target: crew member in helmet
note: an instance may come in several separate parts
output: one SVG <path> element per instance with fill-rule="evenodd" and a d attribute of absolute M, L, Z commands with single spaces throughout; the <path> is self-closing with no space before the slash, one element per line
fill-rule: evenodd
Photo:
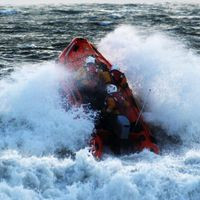
<path fill-rule="evenodd" d="M 103 109 L 104 105 L 104 100 L 106 95 L 105 91 L 105 87 L 103 82 L 100 78 L 99 70 L 97 65 L 96 64 L 96 60 L 94 56 L 88 56 L 85 61 L 85 62 L 84 66 L 79 69 L 77 73 L 77 84 L 80 92 L 83 97 L 83 103 L 88 104 L 90 104 L 92 109 L 96 110 L 100 110 Z"/>
<path fill-rule="evenodd" d="M 125 115 L 129 104 L 124 98 L 118 89 L 116 85 L 112 84 L 108 84 L 106 87 L 106 96 L 104 102 L 104 106 L 101 112 L 100 118 L 96 128 L 102 128 L 107 130 L 112 131 L 114 125 L 116 121 L 117 116 L 120 115 Z"/>
<path fill-rule="evenodd" d="M 96 128 L 98 129 L 102 129 L 107 131 L 107 133 L 101 136 L 103 139 L 104 143 L 108 145 L 114 153 L 119 154 L 120 154 L 121 148 L 121 143 L 122 141 L 120 135 L 124 133 L 120 127 L 121 127 L 119 123 L 119 119 L 122 119 L 129 123 L 129 121 L 127 117 L 126 116 L 127 109 L 129 105 L 128 101 L 123 97 L 120 91 L 116 85 L 112 84 L 108 84 L 107 83 L 106 88 L 107 95 L 105 99 L 105 108 L 102 112 L 101 114 L 102 118 L 99 120 L 99 124 L 97 124 Z M 129 134 L 129 130 L 130 128 L 129 127 L 126 133 Z"/>
<path fill-rule="evenodd" d="M 94 87 L 96 83 L 95 81 L 94 83 L 94 79 L 96 78 L 95 74 L 97 71 L 97 69 L 95 63 L 95 58 L 92 56 L 88 56 L 85 61 L 85 62 L 84 66 L 79 69 L 76 74 L 76 78 L 79 83 L 79 87 Z"/>
<path fill-rule="evenodd" d="M 105 119 L 109 127 L 105 127 L 109 130 L 110 129 L 111 131 L 115 128 L 117 117 L 120 115 L 126 116 L 128 112 L 129 104 L 129 102 L 125 99 L 120 91 L 115 84 L 108 84 L 106 87 L 107 97 L 106 95 L 105 102 L 105 107 L 102 113 L 103 118 Z"/>
<path fill-rule="evenodd" d="M 105 100 L 106 110 L 106 112 L 111 113 L 118 114 L 116 115 L 126 113 L 126 110 L 129 105 L 128 101 L 124 98 L 119 90 L 116 85 L 112 84 L 108 84 L 106 87 L 107 96 Z"/>
<path fill-rule="evenodd" d="M 117 85 L 119 87 L 124 89 L 128 88 L 128 85 L 127 80 L 124 74 L 125 73 L 120 72 L 119 69 L 118 65 L 113 65 L 110 71 L 111 79 L 113 84 Z"/>
<path fill-rule="evenodd" d="M 129 98 L 130 102 L 132 102 L 134 106 L 138 107 L 138 105 L 136 101 L 133 97 L 131 89 L 129 88 L 127 80 L 124 74 L 125 73 L 120 72 L 119 70 L 119 66 L 117 65 L 113 65 L 110 71 L 110 75 L 111 77 L 112 83 L 116 85 L 120 88 L 124 90 L 123 91 L 128 98 Z"/>
<path fill-rule="evenodd" d="M 105 88 L 106 84 L 112 83 L 111 76 L 111 74 L 107 66 L 103 63 L 98 60 L 92 55 L 91 55 L 86 58 L 84 66 L 78 70 L 78 76 L 77 76 L 81 85 L 85 86 L 86 85 L 90 87 L 93 87 L 97 85 L 101 86 L 101 88 Z"/>
<path fill-rule="evenodd" d="M 107 84 L 111 83 L 112 81 L 111 82 L 111 77 L 109 69 L 106 64 L 105 64 L 102 62 L 98 60 L 96 60 L 96 63 L 98 67 L 98 72 L 100 80 L 106 85 Z"/>

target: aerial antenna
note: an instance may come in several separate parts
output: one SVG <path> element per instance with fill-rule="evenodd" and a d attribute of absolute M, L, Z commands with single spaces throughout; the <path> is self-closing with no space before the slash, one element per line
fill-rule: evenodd
<path fill-rule="evenodd" d="M 139 121 L 143 111 L 146 105 L 147 101 L 148 98 L 151 91 L 151 90 L 150 88 L 148 92 L 145 96 L 144 101 L 141 109 L 135 124 L 136 127 Z"/>

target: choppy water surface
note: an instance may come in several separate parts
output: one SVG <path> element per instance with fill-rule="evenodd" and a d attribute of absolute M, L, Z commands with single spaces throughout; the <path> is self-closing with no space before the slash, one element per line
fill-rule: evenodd
<path fill-rule="evenodd" d="M 178 38 L 179 40 L 183 40 L 192 48 L 199 50 L 199 15 L 200 5 L 182 5 L 165 4 L 147 5 L 143 4 L 117 5 L 109 5 L 93 4 L 91 5 L 75 5 L 68 6 L 64 5 L 55 7 L 51 6 L 31 7 L 0 7 L 0 30 L 1 37 L 0 41 L 1 55 L 0 55 L 4 62 L 1 61 L 1 65 L 11 65 L 11 63 L 16 61 L 23 62 L 37 62 L 45 60 L 55 59 L 59 53 L 73 37 L 79 36 L 86 37 L 95 43 L 96 43 L 108 33 L 112 31 L 121 24 L 128 24 L 138 28 L 145 33 L 148 34 L 154 31 L 160 31 Z"/>
<path fill-rule="evenodd" d="M 200 152 L 199 148 L 200 138 L 200 105 L 199 101 L 200 95 L 199 87 L 200 83 L 200 50 L 199 41 L 200 5 L 178 4 L 131 4 L 123 5 L 101 4 L 76 5 L 13 7 L 0 7 L 0 129 L 0 199 L 25 199 L 67 199 L 71 200 L 80 199 L 111 199 L 176 200 L 199 200 L 200 194 Z M 159 127 L 159 131 L 155 128 L 151 129 L 156 133 L 161 151 L 161 155 L 155 155 L 147 151 L 132 155 L 117 157 L 110 155 L 105 155 L 102 161 L 97 161 L 88 153 L 87 144 L 93 125 L 93 111 L 85 113 L 82 108 L 71 110 L 67 112 L 62 108 L 63 103 L 59 94 L 59 80 L 68 78 L 69 74 L 55 64 L 54 61 L 65 46 L 76 36 L 85 37 L 97 45 L 101 52 L 113 63 L 119 64 L 127 76 L 136 96 L 147 102 L 144 115 L 146 120 L 154 127 Z M 60 158 L 60 152 L 66 154 L 72 151 L 76 154 L 71 158 Z M 178 138 L 178 142 L 174 139 Z"/>

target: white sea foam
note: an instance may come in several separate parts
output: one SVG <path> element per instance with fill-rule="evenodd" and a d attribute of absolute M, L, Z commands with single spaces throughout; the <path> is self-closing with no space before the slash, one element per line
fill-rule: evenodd
<path fill-rule="evenodd" d="M 14 199 L 19 200 L 24 199 L 47 199 L 62 200 L 67 199 L 72 200 L 83 199 L 87 200 L 100 199 L 106 200 L 111 199 L 115 200 L 119 199 L 132 200 L 137 200 L 142 199 L 144 200 L 151 199 L 155 200 L 160 199 L 164 200 L 169 199 L 198 200 L 200 192 L 199 190 L 200 178 L 198 167 L 199 163 L 193 162 L 194 156 L 196 153 L 195 161 L 199 159 L 199 152 L 190 151 L 186 156 L 157 156 L 150 152 L 145 151 L 142 153 L 119 158 L 114 158 L 110 157 L 100 162 L 95 161 L 93 157 L 89 155 L 87 150 L 82 150 L 77 153 L 75 160 L 67 159 L 60 160 L 52 156 L 40 157 L 30 156 L 32 157 L 24 157 L 16 152 L 6 151 L 2 152 L 0 156 L 0 175 L 1 179 L 0 188 L 0 198 L 9 200 Z"/>
<path fill-rule="evenodd" d="M 10 75 L 0 81 L 0 137 L 0 199 L 11 200 L 25 200 L 29 199 L 38 200 L 46 199 L 57 200 L 99 200 L 118 199 L 131 200 L 199 200 L 200 192 L 200 172 L 199 168 L 200 158 L 199 148 L 186 150 L 184 143 L 178 154 L 174 153 L 162 155 L 156 155 L 148 151 L 115 158 L 111 155 L 105 155 L 101 161 L 96 161 L 87 150 L 87 142 L 93 127 L 93 119 L 90 113 L 86 113 L 81 109 L 64 111 L 59 92 L 59 83 L 63 78 L 68 80 L 68 73 L 58 66 L 51 63 L 41 63 L 43 64 L 29 65 L 25 64 Z M 127 75 L 135 93 L 144 100 L 147 90 L 152 89 L 147 99 L 146 114 L 146 119 L 165 128 L 168 134 L 178 134 L 186 142 L 194 144 L 193 140 L 199 141 L 197 130 L 199 129 L 198 108 L 199 60 L 198 56 L 188 50 L 172 39 L 160 34 L 145 37 L 140 35 L 132 26 L 122 26 L 104 38 L 99 45 L 101 52 L 114 63 L 120 64 Z M 55 157 L 54 151 L 62 146 L 77 152 L 74 159 L 69 158 L 61 159 Z"/>
<path fill-rule="evenodd" d="M 50 153 L 54 152 L 57 148 L 66 147 L 72 150 L 76 150 L 86 145 L 86 141 L 89 137 L 93 128 L 93 120 L 89 112 L 86 114 L 82 108 L 76 109 L 72 109 L 66 112 L 62 105 L 62 101 L 59 92 L 60 83 L 64 73 L 66 74 L 65 79 L 69 79 L 66 71 L 62 72 L 62 68 L 51 63 L 42 64 L 25 66 L 21 68 L 6 79 L 2 80 L 0 83 L 1 92 L 0 90 L 0 120 L 1 125 L 0 136 L 1 134 L 0 148 L 19 149 L 23 152 L 37 154 Z"/>
<path fill-rule="evenodd" d="M 166 130 L 169 135 L 179 135 L 185 143 L 196 142 L 200 143 L 200 111 L 200 104 L 199 100 L 200 96 L 200 92 L 199 88 L 200 82 L 200 58 L 178 42 L 162 34 L 156 34 L 145 36 L 140 35 L 140 33 L 131 26 L 121 26 L 104 38 L 99 45 L 100 49 L 106 57 L 107 57 L 114 63 L 121 65 L 121 70 L 125 72 L 131 85 L 132 85 L 134 92 L 145 101 L 147 101 L 145 117 L 148 121 L 156 125 L 162 126 Z M 148 92 L 150 88 L 152 92 Z"/>

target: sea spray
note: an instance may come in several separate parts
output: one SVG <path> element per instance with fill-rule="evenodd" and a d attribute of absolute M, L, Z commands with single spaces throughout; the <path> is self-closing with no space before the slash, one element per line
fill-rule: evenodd
<path fill-rule="evenodd" d="M 178 153 L 171 152 L 167 154 L 157 155 L 146 150 L 140 153 L 116 157 L 105 154 L 101 161 L 97 161 L 88 151 L 85 139 L 90 136 L 93 125 L 93 119 L 80 108 L 73 111 L 63 109 L 62 102 L 59 93 L 59 84 L 60 76 L 65 74 L 58 66 L 51 63 L 42 63 L 34 65 L 24 65 L 9 76 L 0 81 L 0 122 L 1 126 L 0 155 L 0 199 L 11 200 L 25 200 L 29 199 L 38 200 L 44 199 L 65 200 L 73 200 L 82 199 L 91 200 L 95 199 L 100 200 L 116 199 L 133 200 L 176 200 L 199 200 L 200 192 L 199 149 L 180 147 Z M 189 54 L 187 49 L 165 36 L 157 35 L 145 37 L 138 35 L 133 27 L 127 27 L 122 27 L 104 38 L 100 44 L 102 52 L 114 63 L 119 63 L 124 70 L 136 95 L 141 97 L 143 101 L 148 88 L 152 89 L 147 102 L 146 113 L 150 114 L 146 119 L 156 124 L 160 124 L 171 134 L 170 130 L 176 131 L 184 125 L 185 120 L 180 120 L 181 114 L 184 118 L 182 104 L 185 96 L 181 96 L 183 82 L 189 80 L 188 91 L 195 95 L 195 86 L 193 80 L 198 83 L 197 63 L 199 59 L 194 53 Z M 53 152 L 60 147 L 66 146 L 74 150 L 76 154 L 74 158 L 67 158 L 61 159 Z M 182 77 L 182 84 L 174 85 L 172 77 L 175 68 L 175 77 Z M 193 118 L 196 119 L 198 110 L 190 103 L 193 113 Z M 180 123 L 176 129 L 170 121 L 171 118 Z M 188 69 L 188 74 L 183 70 L 189 62 L 193 68 Z M 116 39 L 115 34 L 126 36 L 124 40 Z M 137 45 L 133 54 L 134 45 L 126 45 L 131 44 L 132 38 Z M 179 54 L 184 56 L 185 62 L 180 62 Z M 178 99 L 180 107 L 175 113 L 172 108 L 176 109 Z M 184 64 L 178 69 L 174 62 Z M 196 69 L 193 73 L 193 79 L 190 78 L 191 69 Z M 185 138 L 186 142 L 194 144 L 192 140 Z M 166 114 L 167 110 L 171 114 L 168 120 Z M 166 46 L 162 47 L 165 43 L 170 47 L 168 52 Z M 180 137 L 191 133 L 187 131 Z M 168 66 L 169 75 L 165 72 Z M 199 105 L 194 100 L 194 105 Z M 127 32 L 122 32 L 126 28 Z"/>
<path fill-rule="evenodd" d="M 145 95 L 151 88 L 151 93 L 148 98 L 146 108 L 145 119 L 149 121 L 152 124 L 160 126 L 165 129 L 168 135 L 177 135 L 187 144 L 195 142 L 200 142 L 200 100 L 199 102 L 200 94 L 199 86 L 200 84 L 200 57 L 193 52 L 189 50 L 177 41 L 163 34 L 159 33 L 146 36 L 140 34 L 140 32 L 131 26 L 121 26 L 102 39 L 99 45 L 101 51 L 112 63 L 121 65 L 121 70 L 125 72 L 135 95 L 144 100 Z"/>
<path fill-rule="evenodd" d="M 69 80 L 67 73 L 61 66 L 50 63 L 43 63 L 40 64 L 25 66 L 17 70 L 8 78 L 1 80 L 0 85 L 1 89 L 0 94 L 0 124 L 1 128 L 0 133 L 1 137 L 0 148 L 4 148 L 20 150 L 24 153 L 28 153 L 40 155 L 43 154 L 50 154 L 59 148 L 64 147 L 74 151 L 86 146 L 93 128 L 93 118 L 94 114 L 89 111 L 86 113 L 82 107 L 78 108 L 71 108 L 67 112 L 63 105 L 63 101 L 59 92 L 61 87 L 61 83 L 62 79 Z"/>
<path fill-rule="evenodd" d="M 54 200 L 67 199 L 72 200 L 83 199 L 90 200 L 94 199 L 101 200 L 114 199 L 137 200 L 141 199 L 145 200 L 150 199 L 170 199 L 198 200 L 199 196 L 199 192 L 200 177 L 198 168 L 199 160 L 199 153 L 191 150 L 185 156 L 177 156 L 167 155 L 159 156 L 147 151 L 137 154 L 118 158 L 110 156 L 103 160 L 98 162 L 89 154 L 87 149 L 77 151 L 74 161 L 71 158 L 59 159 L 53 156 L 45 156 L 41 157 L 33 156 L 23 156 L 15 151 L 3 151 L 0 155 L 0 171 L 4 173 L 0 174 L 2 182 L 0 184 L 0 197 L 10 200 L 11 199 L 24 200 L 29 198 L 34 199 L 56 199 Z"/>

